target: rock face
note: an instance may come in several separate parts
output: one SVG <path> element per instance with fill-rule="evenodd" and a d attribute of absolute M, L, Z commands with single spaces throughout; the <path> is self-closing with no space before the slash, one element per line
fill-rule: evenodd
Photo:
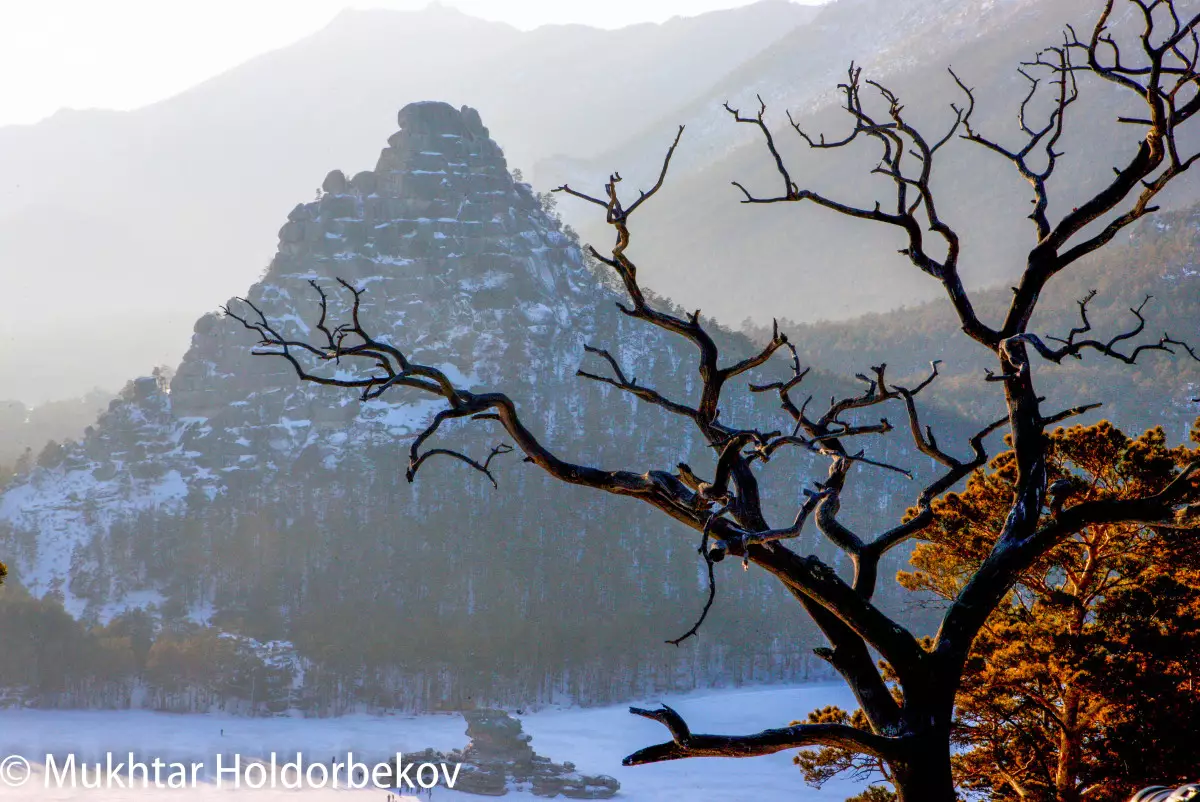
<path fill-rule="evenodd" d="M 479 789 L 478 793 L 493 795 L 500 789 L 503 794 L 510 786 L 518 790 L 528 789 L 537 796 L 548 797 L 562 796 L 577 799 L 600 799 L 613 797 L 619 790 L 620 783 L 607 775 L 583 775 L 570 763 L 553 763 L 550 758 L 537 755 L 530 744 L 532 737 L 523 733 L 522 723 L 502 710 L 483 709 L 464 712 L 468 724 L 466 733 L 472 740 L 463 752 L 463 759 L 473 765 L 474 771 L 464 776 L 463 790 Z"/>
<path fill-rule="evenodd" d="M 338 194 L 345 193 L 348 185 L 347 180 L 344 174 L 341 170 L 332 170 L 323 181 L 322 188 L 323 192 Z"/>
<path fill-rule="evenodd" d="M 464 716 L 468 724 L 466 734 L 472 739 L 465 752 L 470 757 L 481 762 L 529 762 L 536 756 L 530 744 L 532 737 L 523 733 L 522 723 L 503 710 L 487 709 L 465 711 Z"/>
<path fill-rule="evenodd" d="M 605 799 L 616 796 L 621 784 L 609 775 L 582 775 L 571 762 L 555 763 L 549 758 L 537 755 L 530 745 L 532 737 L 524 733 L 521 722 L 504 711 L 496 709 L 476 709 L 462 713 L 468 724 L 466 734 L 472 739 L 465 749 L 447 755 L 430 750 L 406 755 L 409 763 L 460 762 L 461 768 L 454 790 L 482 796 L 504 796 L 511 790 L 532 792 L 536 796 L 551 798 L 560 796 L 573 799 Z"/>
<path fill-rule="evenodd" d="M 516 346 L 515 355 L 540 360 L 557 350 L 551 340 L 581 309 L 580 285 L 586 284 L 579 251 L 546 215 L 526 185 L 513 183 L 503 156 L 472 109 L 457 110 L 444 103 L 425 102 L 408 105 L 398 115 L 401 129 L 390 138 L 373 172 L 360 172 L 349 182 L 339 169 L 328 174 L 320 200 L 296 207 L 280 232 L 280 248 L 265 281 L 253 287 L 247 298 L 262 308 L 300 317 L 315 300 L 309 281 L 337 277 L 369 290 L 367 323 L 402 342 L 420 332 L 445 339 L 427 339 L 411 351 L 415 360 L 450 365 L 464 376 L 481 366 L 480 383 L 495 378 L 501 355 Z M 236 361 L 238 373 L 259 374 L 259 393 L 289 386 L 302 394 L 312 389 L 281 381 L 280 370 L 255 370 L 248 361 L 245 332 L 209 317 L 197 324 L 197 332 L 213 336 L 195 341 L 171 384 L 172 406 L 179 416 L 213 419 L 247 397 L 245 382 L 221 382 Z M 314 394 L 288 418 L 309 421 L 316 427 L 345 426 L 356 414 L 362 420 L 390 418 L 389 430 L 410 432 L 425 420 L 418 409 L 411 421 L 403 421 L 392 404 L 373 411 L 350 406 L 332 410 L 324 397 Z M 518 325 L 501 340 L 498 322 L 516 313 Z M 312 332 L 300 318 L 284 330 L 300 338 Z"/>
<path fill-rule="evenodd" d="M 242 626 L 263 641 L 302 635 L 305 683 L 288 704 L 335 713 L 365 700 L 378 707 L 446 707 L 471 698 L 493 704 L 518 704 L 561 697 L 596 702 L 707 683 L 799 678 L 807 672 L 809 647 L 799 615 L 769 624 L 778 590 L 752 573 L 722 589 L 728 617 L 716 612 L 695 648 L 663 651 L 660 641 L 686 629 L 701 594 L 694 543 L 660 515 L 555 484 L 516 459 L 498 463 L 500 490 L 452 461 L 429 462 L 413 486 L 404 482 L 408 443 L 440 407 L 415 391 L 397 391 L 363 404 L 348 391 L 298 381 L 285 361 L 252 356 L 253 335 L 215 312 L 197 320 L 191 346 L 166 390 L 156 379 L 134 380 L 83 441 L 11 485 L 0 499 L 0 546 L 16 580 L 37 596 L 59 593 L 70 613 L 103 622 L 128 607 L 152 607 L 161 617 Z M 363 289 L 362 321 L 373 333 L 469 387 L 510 391 L 528 424 L 569 458 L 641 471 L 688 463 L 710 471 L 714 456 L 684 424 L 605 386 L 575 378 L 587 342 L 609 349 L 640 382 L 687 399 L 698 387 L 689 346 L 624 316 L 570 238 L 527 186 L 513 181 L 503 155 L 474 110 L 425 101 L 401 109 L 396 132 L 371 171 L 328 173 L 320 198 L 294 207 L 279 232 L 279 249 L 267 272 L 245 295 L 287 335 L 304 340 L 315 334 L 318 284 L 330 294 L 330 319 L 344 320 L 349 306 L 336 278 Z M 455 448 L 486 454 L 502 434 L 481 423 L 438 431 Z M 722 418 L 774 413 L 769 401 L 757 409 L 736 392 Z M 721 334 L 730 360 L 750 352 L 747 342 Z M 904 504 L 890 499 L 889 484 L 879 484 L 880 506 Z"/>

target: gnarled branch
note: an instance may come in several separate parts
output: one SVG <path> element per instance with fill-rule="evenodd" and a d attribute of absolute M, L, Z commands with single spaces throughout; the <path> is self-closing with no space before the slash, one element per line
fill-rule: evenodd
<path fill-rule="evenodd" d="M 630 707 L 631 713 L 663 724 L 670 731 L 672 741 L 642 749 L 628 756 L 622 761 L 622 765 L 631 766 L 695 757 L 751 757 L 772 754 L 783 750 L 817 745 L 842 747 L 886 758 L 894 753 L 894 745 L 890 739 L 843 724 L 802 724 L 781 728 L 764 730 L 753 735 L 735 736 L 696 734 L 692 732 L 680 714 L 665 704 L 656 710 Z"/>

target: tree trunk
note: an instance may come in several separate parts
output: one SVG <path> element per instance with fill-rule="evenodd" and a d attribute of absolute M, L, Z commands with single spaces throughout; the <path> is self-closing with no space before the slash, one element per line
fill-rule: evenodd
<path fill-rule="evenodd" d="M 912 757 L 903 762 L 897 761 L 892 763 L 895 786 L 900 802 L 956 802 L 957 798 L 951 770 L 949 735 L 948 731 L 923 740 L 921 748 L 913 750 Z"/>
<path fill-rule="evenodd" d="M 1069 685 L 1065 694 L 1063 709 L 1063 725 L 1059 741 L 1059 756 L 1055 779 L 1056 802 L 1079 802 L 1080 796 L 1077 784 L 1077 777 L 1082 754 L 1082 735 L 1078 726 L 1080 699 L 1080 692 L 1074 687 Z"/>

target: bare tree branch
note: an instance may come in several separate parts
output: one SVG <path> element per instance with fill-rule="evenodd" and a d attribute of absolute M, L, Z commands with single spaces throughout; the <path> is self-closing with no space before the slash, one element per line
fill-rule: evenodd
<path fill-rule="evenodd" d="M 743 194 L 745 203 L 811 202 L 844 215 L 900 228 L 906 233 L 910 244 L 902 252 L 916 267 L 941 282 L 958 313 L 967 335 L 992 348 L 998 341 L 998 335 L 978 319 L 958 272 L 958 261 L 961 247 L 958 234 L 940 218 L 931 184 L 935 155 L 964 123 L 970 113 L 952 105 L 954 119 L 947 131 L 932 143 L 907 122 L 898 96 L 881 84 L 871 81 L 864 82 L 876 91 L 886 106 L 887 120 L 881 120 L 866 109 L 862 96 L 861 69 L 851 64 L 846 82 L 838 87 L 845 97 L 844 109 L 854 122 L 851 132 L 838 140 L 828 142 L 823 135 L 815 139 L 803 131 L 789 115 L 790 124 L 811 148 L 826 149 L 845 147 L 862 136 L 877 141 L 882 151 L 879 163 L 871 172 L 890 178 L 894 188 L 894 211 L 888 213 L 878 201 L 872 208 L 854 207 L 809 190 L 801 190 L 792 182 L 763 117 L 765 106 L 760 102 L 760 113 L 753 118 L 745 118 L 726 104 L 727 109 L 737 122 L 752 124 L 759 128 L 786 184 L 786 190 L 781 196 L 756 197 L 739 182 L 732 182 Z M 924 237 L 927 230 L 936 235 L 945 249 L 945 256 L 939 260 L 927 248 Z M 913 156 L 916 167 L 910 171 L 905 160 L 906 153 Z"/>
<path fill-rule="evenodd" d="M 630 713 L 661 723 L 671 732 L 672 741 L 645 748 L 625 758 L 621 765 L 633 766 L 692 757 L 748 757 L 772 754 L 782 750 L 814 745 L 839 746 L 882 756 L 890 755 L 894 747 L 889 739 L 844 724 L 805 724 L 766 730 L 753 735 L 737 736 L 694 734 L 680 715 L 664 703 L 658 710 L 630 707 Z"/>
<path fill-rule="evenodd" d="M 1081 359 L 1084 351 L 1089 349 L 1127 364 L 1135 364 L 1140 355 L 1148 351 L 1158 351 L 1174 355 L 1177 349 L 1182 350 L 1194 361 L 1200 361 L 1195 351 L 1191 346 L 1164 333 L 1156 343 L 1138 345 L 1128 354 L 1116 349 L 1117 344 L 1134 339 L 1144 331 L 1146 323 L 1143 311 L 1153 296 L 1147 296 L 1137 307 L 1129 308 L 1137 322 L 1133 327 L 1103 342 L 1092 339 L 1076 339 L 1081 335 L 1090 332 L 1092 328 L 1087 312 L 1088 303 L 1096 296 L 1094 290 L 1078 302 L 1082 324 L 1071 329 L 1066 338 L 1052 337 L 1046 338 L 1063 344 L 1059 349 L 1051 349 L 1036 334 L 1024 333 L 1009 339 L 1013 341 L 1021 340 L 1033 347 L 1044 359 L 1057 363 L 1068 357 Z"/>
<path fill-rule="evenodd" d="M 627 378 L 615 359 L 607 350 L 585 345 L 585 351 L 602 357 L 608 362 L 615 374 L 615 378 L 604 377 L 579 369 L 576 376 L 607 384 L 629 393 L 642 400 L 660 407 L 674 414 L 696 420 L 700 414 L 696 409 L 670 400 L 651 388 L 638 385 L 635 377 L 631 380 Z"/>
<path fill-rule="evenodd" d="M 724 513 L 725 507 L 710 514 L 703 531 L 700 545 L 698 551 L 706 565 L 708 580 L 708 596 L 706 602 L 698 619 L 688 631 L 678 638 L 666 640 L 666 642 L 677 647 L 689 638 L 697 635 L 701 626 L 707 618 L 716 596 L 716 583 L 714 571 L 715 562 L 709 550 L 708 543 L 713 522 Z"/>
<path fill-rule="evenodd" d="M 496 480 L 489 469 L 492 459 L 499 455 L 513 452 L 512 447 L 506 444 L 502 444 L 493 448 L 482 464 L 459 452 L 442 448 L 433 449 L 422 454 L 414 461 L 410 465 L 406 473 L 406 477 L 409 482 L 413 481 L 417 471 L 422 463 L 431 456 L 442 455 L 454 458 L 465 463 L 485 475 L 492 483 L 494 487 L 498 487 Z"/>
<path fill-rule="evenodd" d="M 513 449 L 556 480 L 641 500 L 702 535 L 699 549 L 709 575 L 709 596 L 696 624 L 673 644 L 696 635 L 715 603 L 715 564 L 731 554 L 772 574 L 814 620 L 830 644 L 817 652 L 847 681 L 867 716 L 871 731 L 830 724 L 797 725 L 744 736 L 696 735 L 671 708 L 631 711 L 667 726 L 673 739 L 626 757 L 627 766 L 697 756 L 751 756 L 810 745 L 834 746 L 879 757 L 890 767 L 904 802 L 952 802 L 950 743 L 954 701 L 973 638 L 1027 565 L 1083 526 L 1115 522 L 1193 529 L 1200 465 L 1185 466 L 1165 489 L 1139 499 L 1056 504 L 1048 519 L 1047 427 L 1095 408 L 1093 403 L 1043 415 L 1029 350 L 1054 363 L 1092 351 L 1131 364 L 1148 351 L 1197 355 L 1190 346 L 1165 334 L 1156 342 L 1134 344 L 1145 328 L 1144 303 L 1132 309 L 1136 324 L 1107 340 L 1089 338 L 1088 297 L 1079 304 L 1080 323 L 1050 345 L 1027 328 L 1048 281 L 1154 209 L 1153 200 L 1200 157 L 1182 152 L 1180 135 L 1200 108 L 1200 15 L 1184 17 L 1173 0 L 1129 0 L 1142 31 L 1130 38 L 1115 29 L 1114 0 L 1106 0 L 1090 37 L 1082 40 L 1069 27 L 1061 43 L 1040 51 L 1018 71 L 1029 87 L 1018 111 L 1019 141 L 1013 146 L 988 138 L 975 127 L 976 91 L 950 72 L 967 101 L 934 136 L 911 126 L 898 96 L 851 65 L 841 91 L 851 130 L 835 139 L 810 135 L 788 114 L 791 129 L 812 149 L 838 149 L 862 140 L 879 148 L 879 161 L 868 171 L 887 180 L 887 198 L 858 207 L 797 186 L 776 142 L 761 96 L 752 116 L 725 104 L 734 122 L 753 126 L 761 134 L 784 190 L 760 198 L 735 181 L 745 203 L 808 202 L 847 216 L 897 228 L 908 238 L 903 256 L 942 285 L 963 331 L 997 360 L 984 385 L 1002 391 L 1007 414 L 974 433 L 965 457 L 942 443 L 921 416 L 921 394 L 937 382 L 939 365 L 911 388 L 891 383 L 882 363 L 859 375 L 863 390 L 822 404 L 792 398 L 807 376 L 796 347 L 775 325 L 767 345 L 727 365 L 699 310 L 684 314 L 658 309 L 648 301 L 629 253 L 631 215 L 662 188 L 684 128 L 676 133 L 653 186 L 627 205 L 620 198 L 620 173 L 611 173 L 602 193 L 591 195 L 564 185 L 557 190 L 602 208 L 616 238 L 608 254 L 589 252 L 621 280 L 623 314 L 685 340 L 695 350 L 696 398 L 676 401 L 641 383 L 606 349 L 589 345 L 585 352 L 607 363 L 603 372 L 577 372 L 689 421 L 712 454 L 711 482 L 682 462 L 673 470 L 608 470 L 562 460 L 528 430 L 508 395 L 457 387 L 442 370 L 412 362 L 402 349 L 372 337 L 360 318 L 363 291 L 341 281 L 349 321 L 330 327 L 330 297 L 314 283 L 321 311 L 313 343 L 288 338 L 250 301 L 226 312 L 259 338 L 254 353 L 285 359 L 304 381 L 353 389 L 366 401 L 399 386 L 422 392 L 445 403 L 410 448 L 409 477 L 431 456 L 450 456 L 489 476 L 493 459 Z M 873 603 L 880 558 L 933 523 L 934 502 L 988 462 L 985 440 L 1006 426 L 1015 469 L 1013 499 L 993 551 L 947 610 L 931 651 Z M 959 274 L 962 245 L 958 233 L 941 216 L 931 180 L 939 152 L 961 138 L 1006 158 L 1032 187 L 1036 235 L 1002 324 L 995 328 L 979 318 Z M 1055 221 L 1048 199 L 1070 110 L 1080 98 L 1079 72 L 1097 76 L 1140 98 L 1146 109 L 1119 121 L 1145 130 L 1127 161 L 1101 189 Z M 888 435 L 895 429 L 886 417 L 866 420 L 889 405 L 902 412 L 915 448 L 942 471 L 918 492 L 914 508 L 899 522 L 870 533 L 855 532 L 839 518 L 854 463 L 912 474 L 866 453 L 859 441 Z M 767 521 L 757 475 L 782 448 L 801 448 L 830 460 L 822 480 L 799 480 L 795 486 L 796 511 L 789 524 L 774 527 Z M 785 421 L 776 432 L 720 418 L 729 380 L 768 366 L 778 352 L 791 356 L 788 378 L 749 386 L 752 393 L 777 393 Z M 446 421 L 466 419 L 500 424 L 514 445 L 499 445 L 481 462 L 448 448 L 421 451 Z M 854 565 L 851 582 L 818 557 L 789 549 L 809 519 Z M 893 670 L 902 702 L 894 698 L 875 657 Z M 1033 118 L 1047 96 L 1051 109 L 1041 121 Z"/>

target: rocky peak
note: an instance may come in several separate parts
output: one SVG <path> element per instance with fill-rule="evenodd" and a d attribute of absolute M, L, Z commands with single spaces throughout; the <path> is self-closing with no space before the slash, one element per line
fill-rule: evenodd
<path fill-rule="evenodd" d="M 431 200 L 440 197 L 505 191 L 510 181 L 502 150 L 490 139 L 477 111 L 465 106 L 458 110 L 446 103 L 426 101 L 407 105 L 398 114 L 399 130 L 388 139 L 388 147 L 381 153 L 375 171 L 380 193 L 408 196 L 411 200 Z"/>
<path fill-rule="evenodd" d="M 398 114 L 399 129 L 389 140 L 373 171 L 327 173 L 317 199 L 294 207 L 279 233 L 279 249 L 266 273 L 245 295 L 293 338 L 311 338 L 318 307 L 312 281 L 329 290 L 331 316 L 347 314 L 347 293 L 338 293 L 337 278 L 364 289 L 363 318 L 374 333 L 406 349 L 417 361 L 440 366 L 463 385 L 512 383 L 504 370 L 565 377 L 589 324 L 583 311 L 597 304 L 577 246 L 542 209 L 528 185 L 514 182 L 504 157 L 474 109 L 433 102 L 407 104 Z M 21 577 L 34 591 L 71 584 L 71 554 L 122 515 L 136 515 L 151 505 L 170 515 L 190 492 L 215 499 L 231 481 L 264 481 L 301 460 L 333 467 L 357 444 L 390 442 L 421 430 L 437 406 L 429 399 L 402 393 L 361 405 L 350 394 L 297 381 L 284 364 L 250 355 L 253 337 L 237 323 L 214 313 L 197 320 L 192 344 L 164 394 L 152 378 L 138 380 L 58 469 L 38 473 L 0 499 L 0 520 L 41 532 L 43 544 L 33 549 Z M 101 503 L 106 512 L 91 525 L 79 525 L 79 509 Z"/>
<path fill-rule="evenodd" d="M 544 212 L 528 186 L 513 181 L 504 157 L 474 109 L 424 101 L 405 106 L 398 114 L 399 130 L 391 136 L 373 171 L 362 171 L 349 178 L 340 169 L 328 173 L 319 199 L 295 206 L 279 233 L 280 247 L 263 281 L 251 288 L 247 298 L 293 329 L 298 336 L 309 333 L 303 321 L 313 315 L 315 298 L 308 281 L 342 279 L 369 290 L 364 307 L 376 331 L 393 337 L 418 359 L 458 366 L 465 376 L 483 365 L 479 378 L 495 378 L 500 355 L 512 347 L 532 361 L 544 361 L 549 340 L 562 333 L 583 300 L 579 295 L 580 251 Z M 245 333 L 212 316 L 198 323 L 196 339 L 172 385 L 174 406 L 181 415 L 209 417 L 229 408 L 231 387 L 215 382 L 211 364 L 237 362 L 236 374 L 270 376 L 257 389 L 264 393 L 279 386 L 279 374 L 247 360 Z M 330 413 L 322 401 L 317 417 Z M 330 423 L 345 422 L 339 412 Z"/>
<path fill-rule="evenodd" d="M 419 101 L 404 106 L 398 113 L 398 124 L 400 131 L 410 137 L 421 136 L 445 136 L 449 138 L 464 136 L 472 139 L 479 138 L 488 139 L 488 129 L 483 125 L 478 111 L 465 105 L 456 110 L 448 103 L 437 101 Z"/>

